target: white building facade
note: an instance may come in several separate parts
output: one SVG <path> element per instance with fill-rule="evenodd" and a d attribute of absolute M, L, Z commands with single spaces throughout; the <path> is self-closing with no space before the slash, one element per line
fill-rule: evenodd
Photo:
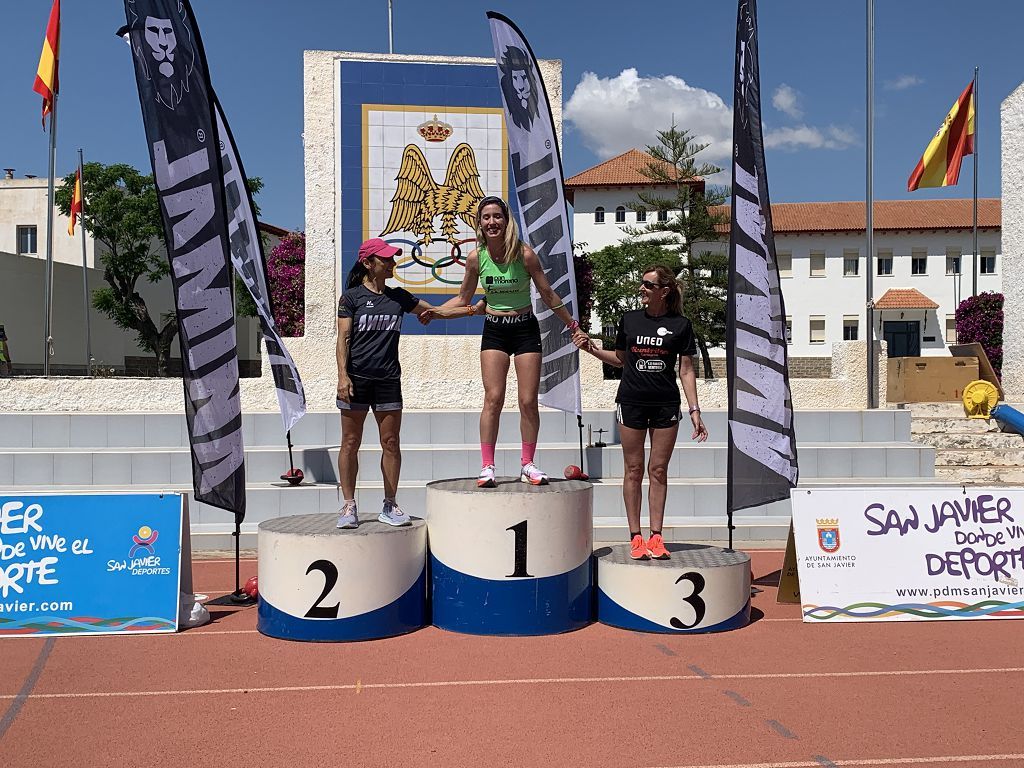
<path fill-rule="evenodd" d="M 875 337 L 888 342 L 889 356 L 948 355 L 947 345 L 955 342 L 955 311 L 959 302 L 973 294 L 973 229 L 971 200 L 876 201 L 874 213 L 874 266 Z M 864 340 L 866 325 L 866 244 L 864 203 L 841 202 L 837 203 L 784 203 L 771 206 L 775 240 L 791 342 L 790 351 L 799 375 L 829 375 L 813 358 L 825 362 L 832 356 L 832 342 Z M 645 155 L 632 151 L 568 179 L 566 184 L 573 198 L 574 243 L 586 243 L 590 253 L 628 238 L 624 228 L 643 226 L 632 206 L 638 203 L 638 190 L 668 196 L 658 187 L 643 185 L 639 172 L 632 180 L 621 168 L 621 160 Z M 978 228 L 977 292 L 1002 292 L 1002 272 L 1000 200 L 979 199 Z M 601 173 L 602 167 L 620 160 L 616 173 Z M 728 234 L 712 248 L 728 249 Z M 724 349 L 718 348 L 711 355 L 724 357 Z"/>

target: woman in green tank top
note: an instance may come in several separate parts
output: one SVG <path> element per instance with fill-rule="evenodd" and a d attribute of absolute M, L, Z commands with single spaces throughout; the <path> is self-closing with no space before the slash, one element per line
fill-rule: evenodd
<path fill-rule="evenodd" d="M 495 447 L 500 416 L 505 399 L 508 372 L 513 356 L 517 376 L 522 446 L 520 480 L 535 485 L 548 483 L 547 475 L 536 466 L 534 459 L 539 428 L 538 396 L 541 366 L 541 345 L 539 324 L 532 311 L 531 282 L 543 301 L 562 321 L 578 347 L 587 337 L 547 280 L 536 253 L 519 239 L 517 227 L 502 198 L 490 196 L 482 199 L 478 207 L 476 226 L 478 247 L 468 255 L 459 294 L 437 308 L 424 311 L 419 318 L 425 324 L 434 318 L 460 317 L 484 312 L 485 319 L 480 356 L 484 401 L 480 419 L 481 469 L 478 487 L 495 487 Z M 484 292 L 484 301 L 472 306 L 478 287 Z"/>

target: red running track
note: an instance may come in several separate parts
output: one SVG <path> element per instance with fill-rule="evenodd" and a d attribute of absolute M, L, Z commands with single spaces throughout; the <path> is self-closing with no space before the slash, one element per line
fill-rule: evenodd
<path fill-rule="evenodd" d="M 797 607 L 777 605 L 773 577 L 781 566 L 782 552 L 753 552 L 754 572 L 764 590 L 753 599 L 756 620 L 745 629 L 717 635 L 668 636 L 628 632 L 596 624 L 578 632 L 541 638 L 492 638 L 461 635 L 430 628 L 398 638 L 355 644 L 301 644 L 268 639 L 255 632 L 255 609 L 214 608 L 212 624 L 176 635 L 4 640 L 0 680 L 0 765 L 21 768 L 75 766 L 268 766 L 593 766 L 597 768 L 828 768 L 832 766 L 1024 766 L 1024 744 L 1019 735 L 1019 689 L 1024 682 L 1019 624 L 1008 621 L 805 626 Z M 233 564 L 222 561 L 195 562 L 196 591 L 219 595 L 233 585 Z M 243 579 L 255 572 L 255 561 L 244 562 Z"/>

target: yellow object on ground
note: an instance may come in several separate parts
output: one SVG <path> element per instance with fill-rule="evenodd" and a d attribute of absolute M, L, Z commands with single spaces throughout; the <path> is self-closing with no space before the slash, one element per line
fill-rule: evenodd
<path fill-rule="evenodd" d="M 999 397 L 997 389 L 992 383 L 982 380 L 976 380 L 967 385 L 964 390 L 963 399 L 965 413 L 968 418 L 988 419 L 991 409 L 997 405 Z"/>

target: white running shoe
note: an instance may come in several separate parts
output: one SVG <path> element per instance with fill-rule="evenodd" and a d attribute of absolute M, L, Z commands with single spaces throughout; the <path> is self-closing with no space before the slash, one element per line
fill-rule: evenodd
<path fill-rule="evenodd" d="M 520 481 L 526 483 L 533 485 L 541 485 L 548 484 L 548 476 L 544 473 L 532 462 L 522 466 Z"/>
<path fill-rule="evenodd" d="M 477 481 L 478 488 L 492 488 L 496 487 L 495 472 L 495 465 L 487 465 L 482 468 Z"/>
<path fill-rule="evenodd" d="M 378 517 L 378 521 L 393 526 L 404 526 L 411 525 L 411 519 L 393 500 L 385 500 L 383 504 L 382 510 Z"/>
<path fill-rule="evenodd" d="M 356 502 L 353 500 L 343 502 L 345 503 L 339 512 L 339 516 L 336 527 L 340 529 L 353 529 L 358 527 L 358 519 Z"/>

